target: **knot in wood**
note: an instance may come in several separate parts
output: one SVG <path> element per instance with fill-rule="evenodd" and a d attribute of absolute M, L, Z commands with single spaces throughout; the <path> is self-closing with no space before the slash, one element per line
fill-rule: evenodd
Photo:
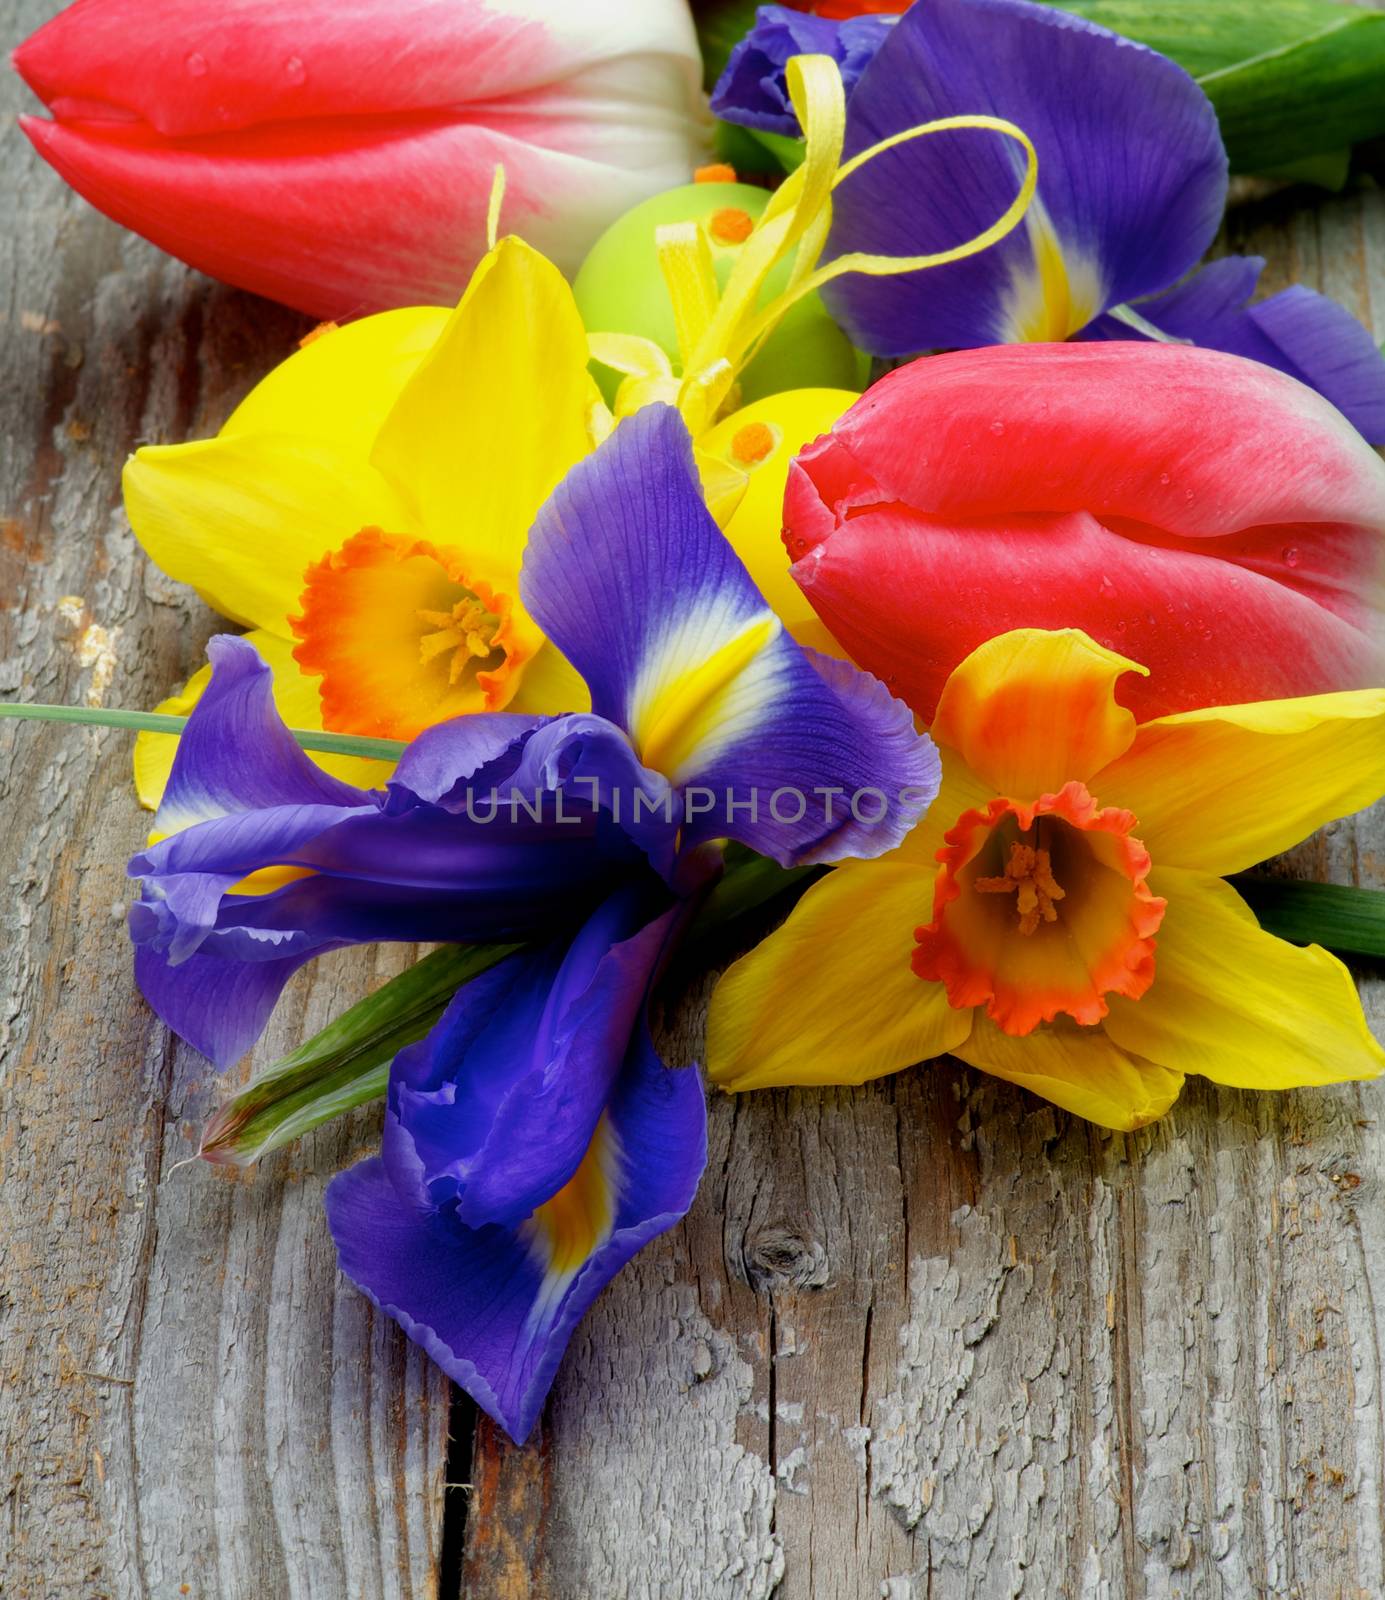
<path fill-rule="evenodd" d="M 825 1287 L 829 1278 L 828 1261 L 825 1247 L 819 1239 L 804 1237 L 802 1230 L 783 1224 L 766 1226 L 746 1241 L 745 1258 L 748 1280 L 756 1292 L 765 1293 L 793 1289 L 815 1289 Z"/>

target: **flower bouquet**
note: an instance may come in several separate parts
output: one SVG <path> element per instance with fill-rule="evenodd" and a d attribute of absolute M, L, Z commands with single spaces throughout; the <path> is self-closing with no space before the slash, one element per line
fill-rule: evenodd
<path fill-rule="evenodd" d="M 133 729 L 133 796 L 153 812 L 149 841 L 131 860 L 133 977 L 166 1026 L 224 1070 L 242 1061 L 298 969 L 327 951 L 385 940 L 439 946 L 269 1069 L 232 1087 L 200 1138 L 205 1161 L 245 1167 L 353 1107 L 382 1102 L 380 1149 L 330 1184 L 325 1216 L 345 1274 L 519 1443 L 531 1434 L 575 1327 L 612 1276 L 688 1211 L 707 1162 L 706 1093 L 858 1083 L 949 1054 L 1108 1129 L 1134 1130 L 1170 1110 L 1188 1074 L 1263 1091 L 1378 1077 L 1385 1064 L 1341 955 L 1385 955 L 1385 909 L 1371 892 L 1295 893 L 1256 866 L 1385 793 L 1385 367 L 1371 335 L 1337 303 L 1298 285 L 1256 299 L 1261 260 L 1216 253 L 1231 172 L 1331 181 L 1384 126 L 1385 17 L 1300 3 L 1233 13 L 1184 37 L 1139 0 L 1053 6 L 1014 0 L 705 7 L 700 37 L 682 0 L 455 0 L 417 5 L 175 1 L 151 39 L 119 0 L 79 0 L 18 49 L 14 63 L 52 115 L 21 119 L 40 154 L 95 205 L 196 267 L 322 319 L 209 438 L 139 448 L 123 474 L 128 519 L 148 559 L 235 626 L 157 710 L 0 705 L 0 712 Z M 700 1066 L 665 1064 L 658 1015 L 696 965 L 717 967 Z M 1291 90 L 1321 115 L 1282 111 Z"/>

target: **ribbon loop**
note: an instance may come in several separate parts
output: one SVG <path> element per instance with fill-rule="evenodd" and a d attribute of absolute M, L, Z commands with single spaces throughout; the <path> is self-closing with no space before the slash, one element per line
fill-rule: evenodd
<path fill-rule="evenodd" d="M 673 307 L 682 372 L 676 379 L 667 364 L 656 372 L 608 358 L 622 352 L 613 335 L 592 335 L 593 351 L 601 360 L 629 374 L 617 398 L 616 415 L 624 416 L 653 399 L 673 399 L 695 439 L 736 401 L 738 378 L 794 304 L 849 271 L 882 277 L 924 270 L 974 256 L 1009 234 L 1023 218 L 1037 189 L 1038 155 L 1024 131 L 1008 120 L 986 115 L 947 117 L 905 130 L 842 162 L 846 128 L 845 94 L 838 65 L 828 56 L 804 55 L 789 60 L 787 72 L 788 89 L 805 136 L 804 160 L 774 194 L 740 251 L 724 287 L 718 289 L 709 241 L 701 223 L 659 228 L 656 240 L 660 264 Z M 993 132 L 1017 142 L 1025 152 L 1025 171 L 1013 202 L 995 223 L 962 245 L 930 254 L 904 258 L 855 252 L 818 266 L 831 228 L 833 191 L 872 159 L 913 139 L 955 130 Z M 792 257 L 785 288 L 766 299 L 769 275 Z"/>

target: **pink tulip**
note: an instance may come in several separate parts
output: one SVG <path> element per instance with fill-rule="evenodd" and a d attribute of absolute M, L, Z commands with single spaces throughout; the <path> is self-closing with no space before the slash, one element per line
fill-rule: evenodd
<path fill-rule="evenodd" d="M 786 490 L 785 537 L 796 582 L 850 655 L 930 720 L 947 675 L 983 641 L 1017 627 L 1076 628 L 1151 669 L 1149 678 L 1127 678 L 1123 698 L 1142 719 L 1190 708 L 1385 684 L 1385 466 L 1337 411 L 1293 378 L 1238 357 L 1185 345 L 1109 344 L 998 346 L 921 359 L 885 377 L 796 460 Z"/>
<path fill-rule="evenodd" d="M 501 223 L 572 271 L 604 227 L 640 199 L 687 180 L 701 155 L 700 59 L 685 0 L 259 0 L 78 0 L 14 51 L 14 64 L 54 117 L 19 119 L 39 152 L 74 188 L 111 217 L 206 273 L 320 316 L 342 316 L 412 303 L 454 303 L 486 246 L 485 223 L 495 166 L 503 163 L 509 184 Z"/>

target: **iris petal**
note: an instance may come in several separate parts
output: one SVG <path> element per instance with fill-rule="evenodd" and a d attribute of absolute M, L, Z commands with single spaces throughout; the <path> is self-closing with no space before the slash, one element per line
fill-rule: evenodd
<path fill-rule="evenodd" d="M 1228 169 L 1212 106 L 1190 76 L 1167 59 L 1073 15 L 1022 0 L 931 0 L 907 10 L 864 72 L 849 103 L 847 156 L 932 118 L 989 113 L 1020 125 L 1039 152 L 1039 205 L 1028 224 L 977 257 L 903 278 L 845 277 L 823 291 L 830 308 L 858 345 L 884 356 L 1018 339 L 1064 337 L 1107 306 L 1160 290 L 1189 270 L 1211 243 L 1221 218 Z M 856 250 L 907 256 L 953 247 L 987 228 L 1014 200 L 1020 178 L 1013 145 L 985 132 L 931 134 L 878 156 L 837 189 L 829 256 Z"/>
<path fill-rule="evenodd" d="M 326 1194 L 328 1216 L 344 1272 L 519 1442 L 531 1432 L 572 1331 L 602 1288 L 648 1242 L 676 1222 L 690 1205 L 706 1159 L 705 1106 L 696 1070 L 669 1071 L 641 1031 L 632 1046 L 584 1170 L 532 1220 L 512 1228 L 494 1224 L 472 1230 L 430 1214 L 396 1191 L 381 1160 L 370 1160 L 335 1178 Z"/>
<path fill-rule="evenodd" d="M 538 517 L 525 560 L 521 589 L 527 608 L 590 685 L 594 712 L 627 732 L 641 758 L 679 788 L 706 790 L 706 816 L 690 803 L 685 845 L 728 834 L 783 862 L 879 853 L 896 845 L 937 789 L 937 755 L 915 733 L 907 710 L 874 681 L 845 665 L 810 656 L 789 638 L 707 512 L 698 485 L 686 428 L 671 407 L 650 406 L 623 422 L 595 455 L 572 470 Z M 883 811 L 872 796 L 865 821 L 853 814 L 848 799 L 867 787 L 883 793 Z"/>

